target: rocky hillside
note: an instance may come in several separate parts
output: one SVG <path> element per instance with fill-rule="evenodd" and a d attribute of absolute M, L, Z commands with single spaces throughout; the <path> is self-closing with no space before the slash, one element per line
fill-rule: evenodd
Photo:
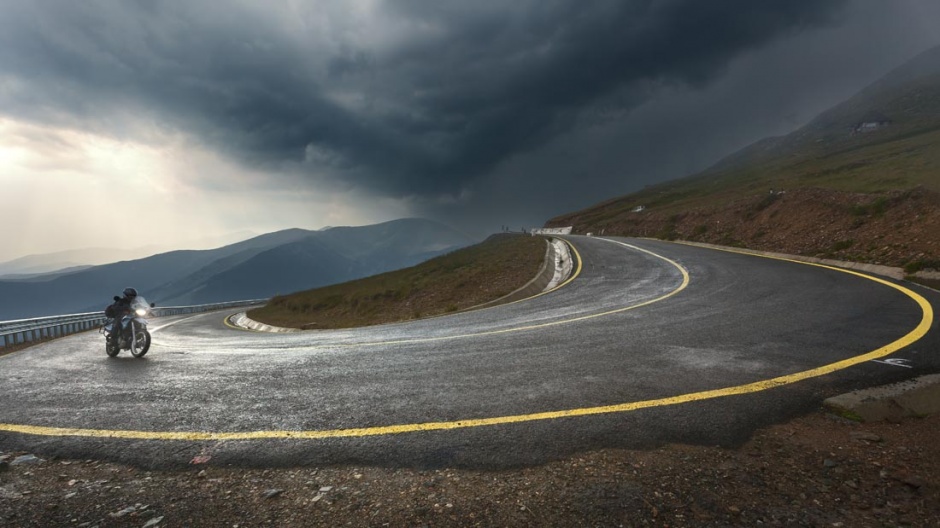
<path fill-rule="evenodd" d="M 825 257 L 918 268 L 940 268 L 940 47 L 929 50 L 787 136 L 762 140 L 730 156 L 700 174 L 653 187 L 548 221 L 546 227 L 573 225 L 576 232 L 686 239 Z"/>
<path fill-rule="evenodd" d="M 679 239 L 818 257 L 905 267 L 911 273 L 924 269 L 940 269 L 940 193 L 919 187 L 910 190 L 867 194 L 816 188 L 806 188 L 739 198 L 720 205 L 692 208 L 684 212 L 650 211 L 623 214 L 597 222 L 570 217 L 577 233 L 593 232 L 597 234 L 651 237 L 670 240 Z"/>

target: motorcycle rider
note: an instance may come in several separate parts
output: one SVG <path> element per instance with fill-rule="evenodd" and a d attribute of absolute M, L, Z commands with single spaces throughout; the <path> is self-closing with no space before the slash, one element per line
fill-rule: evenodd
<path fill-rule="evenodd" d="M 105 311 L 106 317 L 113 318 L 112 330 L 109 336 L 112 345 L 117 346 L 119 341 L 120 335 L 124 330 L 121 324 L 123 317 L 131 312 L 131 305 L 138 294 L 137 290 L 128 286 L 122 291 L 123 297 L 114 297 L 115 302 L 108 306 Z"/>

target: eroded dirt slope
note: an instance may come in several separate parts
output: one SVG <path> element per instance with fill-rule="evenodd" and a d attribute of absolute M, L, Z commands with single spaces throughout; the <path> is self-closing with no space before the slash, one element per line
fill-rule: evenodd
<path fill-rule="evenodd" d="M 610 450 L 588 453 L 540 466 L 508 471 L 429 470 L 362 467 L 342 467 L 251 470 L 213 466 L 212 459 L 200 459 L 187 471 L 153 472 L 96 461 L 51 460 L 19 464 L 0 471 L 0 525 L 14 527 L 205 526 L 209 527 L 298 526 L 777 526 L 937 526 L 940 522 L 940 416 L 890 423 L 858 424 L 820 412 L 759 431 L 753 439 L 737 450 L 696 446 L 668 446 L 650 451 Z"/>
<path fill-rule="evenodd" d="M 551 219 L 549 226 L 573 225 L 575 232 L 690 240 L 815 257 L 907 267 L 909 271 L 940 268 L 940 194 L 918 186 L 913 190 L 878 193 L 857 193 L 815 188 L 767 191 L 765 195 L 743 198 L 730 202 L 678 211 L 634 210 L 639 207 L 606 215 L 600 207 Z"/>

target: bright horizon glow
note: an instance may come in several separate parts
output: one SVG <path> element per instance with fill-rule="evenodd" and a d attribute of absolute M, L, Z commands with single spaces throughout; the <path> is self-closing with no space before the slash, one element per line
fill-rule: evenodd
<path fill-rule="evenodd" d="M 227 234 L 342 225 L 367 225 L 409 216 L 438 220 L 480 238 L 505 226 L 524 228 L 659 183 L 695 174 L 754 141 L 789 132 L 924 51 L 940 45 L 934 21 L 940 17 L 937 1 L 742 3 L 703 2 L 497 3 L 437 2 L 425 4 L 379 0 L 266 2 L 247 0 L 224 5 L 199 0 L 181 3 L 5 2 L 0 9 L 0 219 L 7 233 L 0 241 L 0 263 L 24 255 L 92 247 L 189 246 Z M 710 21 L 705 25 L 688 24 L 689 17 Z"/>
<path fill-rule="evenodd" d="M 363 207 L 363 198 L 351 192 L 316 193 L 305 186 L 274 188 L 259 187 L 258 182 L 271 181 L 271 176 L 236 165 L 180 135 L 163 136 L 154 144 L 118 140 L 86 132 L 36 125 L 0 117 L 0 181 L 4 205 L 0 210 L 1 225 L 12 226 L 0 249 L 0 263 L 27 255 L 96 247 L 129 248 L 157 245 L 176 248 L 205 249 L 191 246 L 194 242 L 249 231 L 259 234 L 290 228 L 318 229 L 327 226 L 372 224 L 410 215 L 405 203 L 381 199 L 377 206 Z"/>

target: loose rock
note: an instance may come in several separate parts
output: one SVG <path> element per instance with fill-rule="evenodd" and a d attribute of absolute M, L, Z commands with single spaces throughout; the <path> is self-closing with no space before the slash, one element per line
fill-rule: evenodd
<path fill-rule="evenodd" d="M 150 520 L 145 524 L 144 523 L 143 528 L 151 528 L 159 524 L 164 518 L 164 516 L 159 516 L 161 517 L 156 517 Z"/>
<path fill-rule="evenodd" d="M 861 431 L 854 431 L 850 433 L 850 437 L 854 440 L 858 441 L 862 441 L 875 443 L 883 441 L 881 437 L 875 434 L 867 432 Z"/>
<path fill-rule="evenodd" d="M 925 483 L 923 479 L 920 478 L 915 475 L 905 472 L 900 472 L 891 475 L 891 478 L 906 485 L 916 489 L 923 487 Z"/>
<path fill-rule="evenodd" d="M 109 515 L 114 518 L 120 518 L 137 511 L 137 509 L 135 506 L 131 506 L 110 514 Z"/>
<path fill-rule="evenodd" d="M 23 455 L 16 458 L 10 463 L 11 466 L 28 465 L 38 465 L 46 461 L 31 454 L 26 454 L 28 455 Z"/>
<path fill-rule="evenodd" d="M 266 489 L 263 495 L 265 499 L 271 499 L 280 495 L 285 491 L 282 489 L 268 489 L 267 491 Z"/>

